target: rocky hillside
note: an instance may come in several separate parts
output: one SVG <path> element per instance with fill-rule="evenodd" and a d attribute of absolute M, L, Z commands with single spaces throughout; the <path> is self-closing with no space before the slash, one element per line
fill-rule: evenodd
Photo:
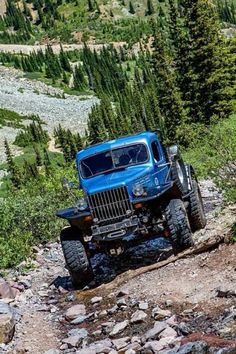
<path fill-rule="evenodd" d="M 54 128 L 60 124 L 65 128 L 69 128 L 75 131 L 83 132 L 84 130 L 87 118 L 92 106 L 98 101 L 95 97 L 76 96 L 64 94 L 62 90 L 44 84 L 38 81 L 28 80 L 24 78 L 22 73 L 16 70 L 0 66 L 0 107 L 8 109 L 26 116 L 29 115 L 38 115 L 45 124 L 45 128 L 52 134 Z M 18 130 L 9 126 L 0 127 L 0 163 L 5 160 L 4 145 L 4 140 L 6 137 L 11 144 L 14 140 Z M 14 154 L 16 155 L 19 150 L 14 146 Z"/>
<path fill-rule="evenodd" d="M 32 353 L 37 354 L 64 354 L 69 353 L 86 354 L 107 353 L 114 354 L 157 353 L 168 354 L 203 353 L 232 354 L 236 352 L 235 303 L 235 269 L 236 249 L 235 244 L 222 243 L 202 252 L 175 260 L 172 255 L 168 260 L 168 265 L 149 272 L 145 264 L 155 264 L 155 259 L 170 257 L 170 252 L 160 241 L 151 245 L 145 242 L 136 249 L 129 250 L 130 255 L 123 258 L 129 259 L 128 265 L 124 260 L 110 261 L 99 255 L 92 260 L 96 275 L 95 282 L 85 289 L 78 291 L 73 290 L 70 280 L 63 266 L 63 258 L 59 243 L 41 245 L 33 248 L 34 257 L 5 274 L 5 280 L 0 278 L 0 341 L 4 343 L 0 345 L 0 354 Z M 221 240 L 229 234 L 232 221 L 235 217 L 235 206 L 221 210 L 221 197 L 210 181 L 204 181 L 202 185 L 205 206 L 208 212 L 208 223 L 206 228 L 195 235 L 196 246 L 220 236 Z M 129 267 L 136 268 L 141 275 L 137 275 L 137 270 L 126 272 Z M 144 267 L 140 268 L 141 262 Z"/>

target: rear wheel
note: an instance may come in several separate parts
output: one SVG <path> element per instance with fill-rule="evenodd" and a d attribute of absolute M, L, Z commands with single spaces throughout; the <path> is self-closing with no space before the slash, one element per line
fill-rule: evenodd
<path fill-rule="evenodd" d="M 205 227 L 206 225 L 206 220 L 203 203 L 200 189 L 198 184 L 196 180 L 192 180 L 192 190 L 189 197 L 189 220 L 191 228 L 193 232 L 197 231 Z"/>
<path fill-rule="evenodd" d="M 193 243 L 192 235 L 190 226 L 187 213 L 183 201 L 180 199 L 172 199 L 166 207 L 165 210 L 165 217 L 167 226 L 174 251 L 180 251 L 187 248 L 192 247 Z"/>
<path fill-rule="evenodd" d="M 93 278 L 93 273 L 91 265 L 84 246 L 82 242 L 78 239 L 78 235 L 77 231 L 69 227 L 62 230 L 61 235 L 61 243 L 64 256 L 67 268 L 71 276 L 72 282 L 75 288 L 83 287 L 90 282 Z"/>

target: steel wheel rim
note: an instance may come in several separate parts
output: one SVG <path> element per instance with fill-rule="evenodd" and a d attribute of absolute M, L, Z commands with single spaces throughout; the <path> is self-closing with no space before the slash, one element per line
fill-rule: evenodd
<path fill-rule="evenodd" d="M 180 165 L 178 161 L 177 160 L 176 164 L 178 176 L 181 184 L 183 185 L 184 181 L 184 177 L 183 172 Z"/>

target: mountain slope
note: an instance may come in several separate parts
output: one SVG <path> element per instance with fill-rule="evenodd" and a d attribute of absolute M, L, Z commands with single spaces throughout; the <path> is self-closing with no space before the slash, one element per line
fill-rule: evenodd
<path fill-rule="evenodd" d="M 4 3 L 0 6 L 0 15 L 4 13 L 3 19 L 0 20 L 0 43 L 31 43 L 36 41 L 45 42 L 49 40 L 68 42 L 74 42 L 93 41 L 100 42 L 125 41 L 129 43 L 137 42 L 141 37 L 149 34 L 150 30 L 149 19 L 156 16 L 164 18 L 168 5 L 168 1 L 161 0 L 157 1 L 149 0 L 48 0 L 6 0 L 6 11 L 4 15 L 5 8 Z M 218 8 L 221 20 L 224 25 L 236 23 L 235 4 L 235 0 L 215 0 Z"/>

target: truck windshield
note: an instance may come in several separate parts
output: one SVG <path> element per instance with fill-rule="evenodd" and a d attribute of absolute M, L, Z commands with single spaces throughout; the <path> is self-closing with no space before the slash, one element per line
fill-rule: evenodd
<path fill-rule="evenodd" d="M 83 178 L 89 178 L 96 175 L 105 173 L 116 169 L 125 168 L 132 165 L 137 164 L 145 163 L 148 159 L 148 154 L 146 146 L 143 144 L 137 144 L 115 149 L 114 150 L 110 150 L 93 155 L 82 160 L 80 164 L 81 172 Z"/>

